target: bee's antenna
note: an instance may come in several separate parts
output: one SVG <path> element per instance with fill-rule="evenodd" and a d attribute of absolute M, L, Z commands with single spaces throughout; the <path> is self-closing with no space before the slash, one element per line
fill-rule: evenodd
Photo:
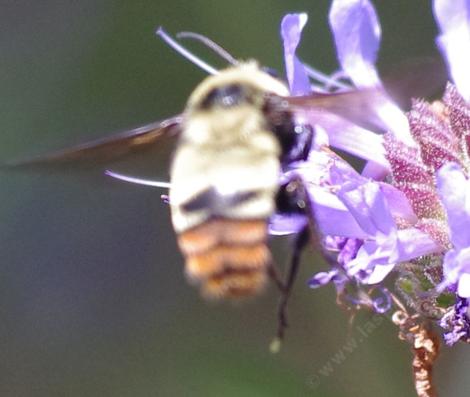
<path fill-rule="evenodd" d="M 210 74 L 219 74 L 218 70 L 213 67 L 205 62 L 185 48 L 175 40 L 167 33 L 166 33 L 162 27 L 158 27 L 155 33 L 156 35 L 161 37 L 165 42 L 167 44 L 183 56 L 193 63 L 198 66 L 205 71 Z"/>
<path fill-rule="evenodd" d="M 201 34 L 193 32 L 188 32 L 184 31 L 176 34 L 177 39 L 192 39 L 200 42 L 220 56 L 220 57 L 224 59 L 229 63 L 233 65 L 238 65 L 239 61 L 232 56 L 229 52 L 209 38 Z"/>
<path fill-rule="evenodd" d="M 119 173 L 114 172 L 110 170 L 105 170 L 105 174 L 114 178 L 117 179 L 127 182 L 137 184 L 148 186 L 163 188 L 170 189 L 171 185 L 169 182 L 157 181 L 139 178 L 121 174 Z"/>
<path fill-rule="evenodd" d="M 308 76 L 327 86 L 327 87 L 348 90 L 352 87 L 348 85 L 341 82 L 338 77 L 344 77 L 340 76 L 336 73 L 331 76 L 329 76 L 324 73 L 317 70 L 311 66 L 305 63 L 302 63 Z"/>

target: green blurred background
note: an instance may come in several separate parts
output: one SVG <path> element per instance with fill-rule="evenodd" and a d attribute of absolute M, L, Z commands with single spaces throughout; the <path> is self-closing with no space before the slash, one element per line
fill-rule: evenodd
<path fill-rule="evenodd" d="M 368 313 L 358 316 L 349 334 L 348 316 L 337 307 L 332 287 L 309 291 L 305 281 L 324 266 L 312 255 L 307 256 L 290 303 L 290 327 L 281 354 L 271 355 L 267 349 L 276 327 L 276 291 L 272 288 L 258 299 L 242 305 L 212 304 L 201 301 L 196 290 L 188 286 L 182 273 L 183 261 L 176 247 L 167 206 L 160 202 L 158 190 L 117 182 L 102 175 L 103 166 L 1 173 L 0 218 L 0 396 L 338 396 L 414 396 L 408 347 L 397 339 L 395 328 L 385 321 L 365 336 L 357 329 L 371 323 Z M 329 1 L 271 1 L 96 0 L 66 1 L 0 0 L 0 126 L 0 159 L 5 160 L 59 148 L 180 112 L 190 91 L 205 75 L 154 37 L 154 29 L 161 24 L 171 33 L 187 29 L 208 35 L 240 58 L 257 58 L 264 64 L 283 70 L 278 30 L 281 17 L 287 12 L 304 11 L 310 15 L 299 52 L 306 61 L 327 72 L 337 67 L 327 22 Z M 404 0 L 376 3 L 384 31 L 380 61 L 381 70 L 410 57 L 435 54 L 433 39 L 436 33 L 429 2 Z M 443 396 L 467 396 L 470 385 L 470 348 L 461 345 L 450 351 L 445 349 L 437 367 L 436 379 Z M 107 165 L 116 171 L 166 180 L 170 147 L 165 145 L 154 153 Z M 275 239 L 273 248 L 277 263 L 286 263 L 290 240 Z M 187 45 L 219 66 L 224 64 L 196 43 Z"/>

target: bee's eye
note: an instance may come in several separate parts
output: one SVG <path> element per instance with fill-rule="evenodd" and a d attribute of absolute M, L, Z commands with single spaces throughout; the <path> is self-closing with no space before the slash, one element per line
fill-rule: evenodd
<path fill-rule="evenodd" d="M 205 109 L 216 107 L 229 107 L 236 106 L 248 100 L 246 91 L 242 85 L 236 84 L 231 84 L 224 86 L 215 88 L 209 92 L 201 103 L 201 107 Z"/>

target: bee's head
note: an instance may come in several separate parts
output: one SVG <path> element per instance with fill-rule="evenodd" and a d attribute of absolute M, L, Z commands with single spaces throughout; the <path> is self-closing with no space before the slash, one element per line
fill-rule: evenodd
<path fill-rule="evenodd" d="M 238 106 L 244 103 L 252 103 L 254 99 L 254 92 L 248 86 L 238 83 L 230 84 L 216 87 L 209 91 L 202 99 L 199 104 L 200 110 L 215 108 L 229 108 L 234 106 Z"/>
<path fill-rule="evenodd" d="M 280 96 L 284 96 L 288 95 L 287 87 L 279 80 L 275 78 L 259 67 L 257 63 L 253 61 L 248 61 L 223 70 L 219 73 L 208 77 L 195 89 L 188 102 L 188 109 L 207 110 L 235 107 L 246 103 L 255 105 L 262 102 L 265 93 L 272 93 Z"/>

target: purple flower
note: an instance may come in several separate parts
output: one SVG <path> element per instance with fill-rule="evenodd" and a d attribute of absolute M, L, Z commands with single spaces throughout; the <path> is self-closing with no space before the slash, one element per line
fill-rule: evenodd
<path fill-rule="evenodd" d="M 309 286 L 312 288 L 317 288 L 332 282 L 334 282 L 338 291 L 343 291 L 346 285 L 350 280 L 345 271 L 345 265 L 355 257 L 359 248 L 362 244 L 362 240 L 358 239 L 334 237 L 329 236 L 325 238 L 325 248 L 329 250 L 338 252 L 337 262 L 338 266 L 327 272 L 320 272 L 314 275 L 309 281 Z"/>
<path fill-rule="evenodd" d="M 448 224 L 450 231 L 450 238 L 453 248 L 448 251 L 444 258 L 444 282 L 441 287 L 457 284 L 457 292 L 459 296 L 466 298 L 470 298 L 470 235 L 469 231 L 470 219 L 470 183 L 459 166 L 453 163 L 449 163 L 444 165 L 437 173 L 437 185 L 441 199 L 446 211 Z"/>
<path fill-rule="evenodd" d="M 327 284 L 333 282 L 338 285 L 342 286 L 347 281 L 347 277 L 344 276 L 339 269 L 332 269 L 331 271 L 325 272 L 320 272 L 313 276 L 309 281 L 309 286 L 312 288 L 316 288 Z"/>
<path fill-rule="evenodd" d="M 376 70 L 375 64 L 380 43 L 381 33 L 381 28 L 373 5 L 368 0 L 334 0 L 331 7 L 329 17 L 330 24 L 334 37 L 338 59 L 344 71 L 358 87 L 372 87 L 380 84 L 380 79 Z"/>
<path fill-rule="evenodd" d="M 371 116 L 385 129 L 392 131 L 402 141 L 413 147 L 414 143 L 409 133 L 408 123 L 405 116 L 401 111 L 388 97 L 383 89 L 375 67 L 375 63 L 380 42 L 380 26 L 374 8 L 368 0 L 333 0 L 330 12 L 330 24 L 336 45 L 338 60 L 342 68 L 343 73 L 358 87 L 374 89 L 374 98 L 369 101 Z M 381 136 L 356 125 L 340 117 L 312 109 L 307 114 L 309 121 L 314 125 L 321 126 L 328 134 L 331 146 L 336 147 L 368 161 L 367 165 L 364 170 L 364 175 L 380 179 L 390 170 L 388 162 L 384 155 L 383 140 Z M 306 14 L 289 14 L 284 17 L 281 26 L 281 35 L 283 39 L 286 70 L 291 91 L 293 95 L 309 93 L 310 85 L 305 68 L 294 53 L 299 43 L 301 31 L 307 20 Z M 340 87 L 344 90 L 349 88 Z"/>
<path fill-rule="evenodd" d="M 338 160 L 320 150 L 329 144 L 369 161 L 364 174 L 370 176 L 381 178 L 389 171 L 389 164 L 385 154 L 382 137 L 341 118 L 330 114 L 326 115 L 311 111 L 307 116 L 316 127 L 317 135 L 326 132 L 323 144 L 315 144 L 308 162 L 294 165 L 286 175 L 294 171 L 301 174 L 309 184 L 311 196 L 314 203 L 320 229 L 325 233 L 356 238 L 364 236 L 357 224 L 343 205 L 329 187 L 329 168 Z M 344 70 L 357 85 L 362 86 L 374 87 L 381 84 L 374 66 L 380 38 L 380 27 L 374 10 L 369 1 L 337 1 L 333 2 L 330 14 L 330 22 L 335 39 L 339 60 Z M 281 25 L 281 35 L 283 39 L 286 73 L 292 95 L 303 94 L 310 92 L 310 84 L 306 71 L 295 52 L 300 40 L 301 32 L 307 20 L 306 14 L 288 14 L 283 19 Z M 403 114 L 384 96 L 377 100 L 378 113 L 385 123 L 409 140 L 407 121 Z M 270 230 L 272 234 L 284 234 L 297 232 L 306 222 L 298 217 L 274 215 L 271 221 Z"/>
<path fill-rule="evenodd" d="M 440 28 L 441 34 L 437 39 L 438 45 L 446 58 L 450 74 L 460 93 L 467 101 L 470 101 L 470 0 L 434 0 L 433 5 L 435 18 Z"/>
<path fill-rule="evenodd" d="M 410 260 L 425 254 L 441 251 L 442 247 L 426 234 L 418 229 L 411 227 L 399 230 L 394 219 L 400 219 L 412 225 L 418 220 L 404 194 L 391 186 L 381 183 L 373 182 L 361 176 L 351 168 L 347 167 L 342 161 L 336 160 L 329 170 L 329 188 L 337 193 L 323 202 L 331 204 L 337 199 L 343 206 L 343 214 L 342 219 L 334 220 L 329 217 L 329 222 L 322 220 L 331 214 L 331 208 L 318 206 L 321 186 L 312 187 L 310 191 L 315 202 L 317 220 L 322 231 L 328 230 L 329 235 L 340 236 L 347 239 L 346 243 L 342 245 L 337 259 L 340 268 L 344 269 L 350 277 L 356 277 L 366 284 L 374 284 L 380 282 L 394 267 L 397 263 Z M 329 272 L 317 274 L 310 282 L 310 286 L 316 287 L 332 281 L 338 284 L 338 278 L 340 274 L 336 268 Z"/>
<path fill-rule="evenodd" d="M 313 205 L 317 223 L 320 230 L 324 235 L 331 235 L 347 237 L 364 237 L 365 235 L 355 220 L 335 193 L 338 187 L 335 181 L 338 174 L 351 175 L 359 175 L 352 167 L 330 150 L 326 150 L 327 138 L 326 134 L 322 134 L 322 129 L 317 127 L 314 148 L 306 161 L 293 163 L 290 168 L 283 176 L 287 181 L 293 174 L 300 175 L 307 185 L 309 195 Z M 296 233 L 305 225 L 305 218 L 297 216 L 288 216 L 277 214 L 270 219 L 270 233 L 276 235 Z"/>
<path fill-rule="evenodd" d="M 364 231 L 368 236 L 359 250 L 355 258 L 346 264 L 346 268 L 349 274 L 353 276 L 358 275 L 365 284 L 375 284 L 381 282 L 394 267 L 398 263 L 407 261 L 425 254 L 440 251 L 441 247 L 426 234 L 415 228 L 398 229 L 393 217 L 385 196 L 377 182 L 356 183 L 351 182 L 343 185 L 338 194 L 339 197 Z"/>
<path fill-rule="evenodd" d="M 444 339 L 447 344 L 451 346 L 459 341 L 470 342 L 470 328 L 469 305 L 469 299 L 458 298 L 457 303 L 448 310 L 439 323 L 441 327 L 447 330 L 444 334 Z"/>
<path fill-rule="evenodd" d="M 380 90 L 382 85 L 375 66 L 381 35 L 381 30 L 375 10 L 370 1 L 366 0 L 333 0 L 329 16 L 330 24 L 336 47 L 338 60 L 343 70 L 356 86 L 360 88 L 376 88 L 374 113 L 376 117 L 381 120 L 383 126 L 409 145 L 414 145 L 408 130 L 408 124 L 406 118 L 399 108 L 389 99 L 385 92 Z"/>
<path fill-rule="evenodd" d="M 335 236 L 359 242 L 349 260 L 342 265 L 350 277 L 360 278 L 363 283 L 379 283 L 398 264 L 419 261 L 422 256 L 442 253 L 448 241 L 448 235 L 442 217 L 442 206 L 434 186 L 433 171 L 453 156 L 443 153 L 442 157 L 436 156 L 436 151 L 445 149 L 446 134 L 434 136 L 436 143 L 429 152 L 426 140 L 425 109 L 415 106 L 415 112 L 406 117 L 390 100 L 377 100 L 378 113 L 391 133 L 385 139 L 336 116 L 329 115 L 320 117 L 313 111 L 309 119 L 314 124 L 321 126 L 327 137 L 323 147 L 330 144 L 364 159 L 368 162 L 360 176 L 342 160 L 333 154 L 322 151 L 322 145 L 316 145 L 308 161 L 294 166 L 286 173 L 295 172 L 301 175 L 308 184 L 320 231 L 327 236 Z M 381 30 L 375 10 L 369 0 L 333 0 L 329 16 L 338 56 L 343 71 L 357 87 L 382 87 L 375 66 L 380 42 Z M 305 89 L 306 69 L 298 66 L 300 62 L 295 53 L 306 18 L 303 14 L 285 16 L 282 26 L 286 62 L 290 85 L 294 88 L 294 82 L 302 81 Z M 290 232 L 296 232 L 302 221 L 284 218 L 284 225 L 278 220 L 273 221 L 272 228 L 281 234 L 284 226 Z M 336 268 L 327 273 L 320 273 L 311 280 L 311 284 L 317 286 L 337 279 L 338 272 Z M 443 15 L 448 18 L 458 12 L 454 7 L 443 7 L 435 1 L 436 15 Z M 371 177 L 381 179 L 386 174 L 392 175 L 394 184 L 373 182 L 367 179 Z M 468 30 L 468 13 L 464 13 L 465 18 L 459 17 L 461 34 Z M 462 63 L 463 55 L 459 60 L 447 59 L 451 64 Z M 446 21 L 440 25 L 443 31 L 450 24 Z M 458 2 L 460 13 L 464 7 L 464 2 Z M 436 131 L 443 131 L 436 119 L 436 123 Z"/>
<path fill-rule="evenodd" d="M 287 14 L 283 19 L 281 23 L 281 35 L 284 47 L 284 56 L 285 60 L 286 74 L 290 89 L 291 95 L 298 95 L 307 94 L 311 91 L 309 79 L 307 75 L 304 67 L 296 55 L 296 50 L 299 43 L 300 43 L 302 30 L 304 27 L 308 19 L 307 14 L 303 13 L 301 14 Z"/>

